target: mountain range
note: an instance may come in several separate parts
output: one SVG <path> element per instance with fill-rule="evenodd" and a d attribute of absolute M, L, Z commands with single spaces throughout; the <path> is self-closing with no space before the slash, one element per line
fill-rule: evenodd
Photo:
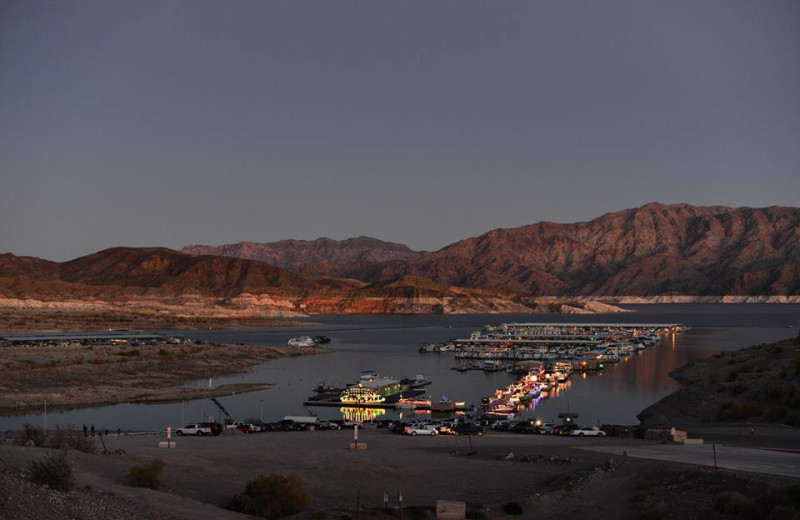
<path fill-rule="evenodd" d="M 181 251 L 191 254 L 209 254 L 263 260 L 291 270 L 312 274 L 353 278 L 372 283 L 390 280 L 408 274 L 424 277 L 446 286 L 500 290 L 531 296 L 556 295 L 608 296 L 707 295 L 800 295 L 800 208 L 782 207 L 763 208 L 699 207 L 686 204 L 667 205 L 652 203 L 639 208 L 606 214 L 588 222 L 565 224 L 546 222 L 510 229 L 496 229 L 479 236 L 463 240 L 431 253 L 414 251 L 403 245 L 363 237 L 347 240 L 283 241 L 264 244 L 244 243 L 220 246 L 190 246 Z"/>
<path fill-rule="evenodd" d="M 293 314 L 349 312 L 519 312 L 534 309 L 550 296 L 572 299 L 572 309 L 596 297 L 759 296 L 800 296 L 800 208 L 777 207 L 763 209 L 654 204 L 604 215 L 588 222 L 565 224 L 546 222 L 510 229 L 496 229 L 455 243 L 434 252 L 414 251 L 406 246 L 364 236 L 340 241 L 324 238 L 310 241 L 290 240 L 263 244 L 248 242 L 218 246 L 193 245 L 178 251 L 162 248 L 114 248 L 62 263 L 7 253 L 0 255 L 0 304 L 8 306 L 15 302 L 56 302 L 73 301 L 170 309 L 175 312 L 212 308 L 221 312 Z"/>

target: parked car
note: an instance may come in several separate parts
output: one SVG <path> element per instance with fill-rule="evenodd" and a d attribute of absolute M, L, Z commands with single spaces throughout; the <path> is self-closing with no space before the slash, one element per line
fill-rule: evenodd
<path fill-rule="evenodd" d="M 454 430 L 457 435 L 475 435 L 482 436 L 485 432 L 485 428 L 474 423 L 460 423 L 454 426 Z"/>
<path fill-rule="evenodd" d="M 415 423 L 405 428 L 405 434 L 414 436 L 419 435 L 425 435 L 436 436 L 438 433 L 435 427 L 427 424 Z"/>
<path fill-rule="evenodd" d="M 340 429 L 340 425 L 336 423 L 329 421 L 322 420 L 317 423 L 316 428 L 320 430 L 338 430 Z"/>
<path fill-rule="evenodd" d="M 541 434 L 548 434 L 546 435 L 552 434 L 555 427 L 554 423 L 542 423 L 535 427 L 535 432 Z"/>
<path fill-rule="evenodd" d="M 453 422 L 442 422 L 435 425 L 438 434 L 451 435 L 457 435 L 455 430 L 456 426 Z"/>
<path fill-rule="evenodd" d="M 234 429 L 240 432 L 247 434 L 250 434 L 256 432 L 257 430 L 255 426 L 251 424 L 246 423 L 242 423 Z"/>
<path fill-rule="evenodd" d="M 515 422 L 510 425 L 509 431 L 517 433 L 534 433 L 535 427 L 531 420 L 520 420 Z"/>
<path fill-rule="evenodd" d="M 575 436 L 595 436 L 602 437 L 607 434 L 598 427 L 584 427 L 582 428 L 578 428 L 570 431 L 568 435 Z"/>
<path fill-rule="evenodd" d="M 553 428 L 552 433 L 554 435 L 570 435 L 570 432 L 579 428 L 579 426 L 575 424 L 561 424 L 563 425 L 558 425 Z"/>
<path fill-rule="evenodd" d="M 226 425 L 226 429 L 237 429 L 242 426 L 248 426 L 248 424 L 243 422 L 237 421 L 231 423 Z"/>
<path fill-rule="evenodd" d="M 512 422 L 509 420 L 498 420 L 493 423 L 491 427 L 493 430 L 504 431 L 508 431 Z"/>
<path fill-rule="evenodd" d="M 175 429 L 175 436 L 194 435 L 199 436 L 208 435 L 212 435 L 212 429 L 210 426 L 203 424 L 190 424 L 180 428 Z"/>

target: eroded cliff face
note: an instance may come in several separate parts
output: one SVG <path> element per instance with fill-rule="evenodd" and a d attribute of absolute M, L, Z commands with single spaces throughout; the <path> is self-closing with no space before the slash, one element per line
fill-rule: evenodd
<path fill-rule="evenodd" d="M 21 309 L 108 310 L 123 308 L 138 312 L 169 313 L 178 316 L 259 317 L 285 317 L 325 313 L 404 313 L 521 312 L 531 308 L 515 299 L 515 295 L 447 287 L 418 276 L 402 276 L 394 280 L 371 284 L 354 280 L 306 276 L 256 261 L 225 257 L 193 256 L 162 248 L 115 248 L 64 263 L 57 263 L 10 255 L 0 256 L 0 307 Z"/>
<path fill-rule="evenodd" d="M 763 296 L 800 294 L 800 209 L 776 207 L 760 209 L 654 204 L 639 208 L 608 214 L 588 222 L 573 224 L 540 223 L 513 229 L 499 229 L 462 241 L 403 265 L 393 264 L 382 270 L 379 277 L 392 278 L 402 274 L 416 274 L 444 284 L 465 287 L 507 290 L 529 295 L 640 296 Z"/>
<path fill-rule="evenodd" d="M 403 313 L 544 312 L 589 313 L 621 311 L 614 304 L 637 303 L 708 302 L 767 303 L 800 302 L 800 208 L 755 209 L 651 204 L 637 209 L 608 214 L 590 222 L 565 225 L 549 223 L 493 231 L 423 256 L 399 246 L 363 238 L 347 244 L 326 240 L 285 244 L 281 254 L 298 256 L 311 247 L 310 259 L 330 258 L 316 267 L 338 263 L 339 268 L 356 269 L 369 265 L 361 280 L 294 272 L 259 261 L 225 256 L 192 255 L 162 248 L 112 248 L 64 263 L 8 254 L 0 255 L 0 307 L 26 309 L 54 305 L 113 309 L 123 307 L 182 315 L 211 316 L 291 316 L 326 313 Z M 400 260 L 405 254 L 416 259 Z"/>

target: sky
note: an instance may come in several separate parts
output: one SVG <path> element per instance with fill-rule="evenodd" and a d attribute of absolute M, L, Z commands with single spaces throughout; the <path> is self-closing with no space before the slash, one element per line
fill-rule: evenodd
<path fill-rule="evenodd" d="M 558 1 L 525 2 L 423 1 L 221 1 L 11 0 L 0 3 L 0 251 L 63 261 L 115 245 L 180 247 L 186 245 L 368 235 L 430 251 L 497 227 L 514 227 L 540 221 L 575 222 L 651 202 L 741 206 L 800 205 L 800 5 L 796 0 Z"/>

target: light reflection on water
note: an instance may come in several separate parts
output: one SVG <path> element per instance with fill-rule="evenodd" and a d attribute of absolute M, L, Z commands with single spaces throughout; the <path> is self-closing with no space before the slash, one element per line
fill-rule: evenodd
<path fill-rule="evenodd" d="M 424 389 L 437 402 L 442 396 L 478 405 L 481 398 L 511 383 L 515 378 L 505 373 L 457 372 L 450 369 L 457 364 L 452 354 L 419 354 L 419 343 L 463 337 L 486 324 L 498 324 L 505 321 L 602 322 L 679 322 L 694 327 L 686 333 L 667 338 L 652 350 L 641 352 L 598 373 L 574 376 L 569 385 L 531 403 L 524 414 L 550 421 L 567 408 L 580 414 L 579 423 L 635 423 L 638 412 L 678 387 L 667 372 L 695 358 L 706 356 L 715 351 L 733 349 L 795 336 L 800 322 L 800 305 L 658 305 L 636 307 L 641 312 L 626 314 L 578 316 L 546 315 L 366 316 L 316 316 L 311 321 L 326 324 L 321 326 L 241 331 L 201 331 L 191 334 L 191 338 L 233 343 L 284 344 L 290 336 L 324 334 L 332 337 L 331 354 L 309 357 L 279 359 L 255 367 L 247 373 L 214 379 L 213 385 L 238 382 L 268 382 L 277 385 L 269 390 L 218 398 L 238 419 L 259 418 L 263 404 L 264 420 L 276 421 L 287 415 L 305 415 L 312 412 L 323 418 L 342 418 L 340 408 L 306 408 L 302 404 L 320 379 L 337 387 L 355 381 L 362 370 L 374 370 L 387 376 L 410 377 L 423 374 L 434 383 Z M 47 414 L 49 426 L 72 424 L 80 427 L 84 424 L 110 429 L 153 430 L 199 420 L 208 415 L 219 415 L 211 400 L 201 400 L 155 405 L 125 404 Z M 0 430 L 16 429 L 26 422 L 42 424 L 42 414 L 0 418 Z M 398 417 L 398 412 L 388 411 L 379 418 Z M 192 386 L 208 386 L 208 380 L 195 381 Z M 422 414 L 405 412 L 405 416 L 426 417 Z"/>

